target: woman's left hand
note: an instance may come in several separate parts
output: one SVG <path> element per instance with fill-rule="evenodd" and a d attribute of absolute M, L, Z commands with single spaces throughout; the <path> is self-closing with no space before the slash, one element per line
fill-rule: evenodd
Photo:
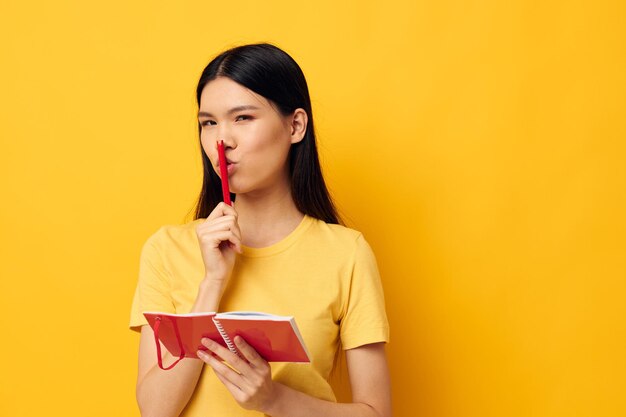
<path fill-rule="evenodd" d="M 214 369 L 217 376 L 230 392 L 238 403 L 245 409 L 251 409 L 263 412 L 270 406 L 276 395 L 275 384 L 272 380 L 270 365 L 249 345 L 239 336 L 235 336 L 234 341 L 237 348 L 244 358 L 240 357 L 218 343 L 206 338 L 202 339 L 202 344 L 209 349 L 209 352 L 198 351 L 197 356 Z M 218 358 L 222 358 L 230 367 L 224 363 Z"/>

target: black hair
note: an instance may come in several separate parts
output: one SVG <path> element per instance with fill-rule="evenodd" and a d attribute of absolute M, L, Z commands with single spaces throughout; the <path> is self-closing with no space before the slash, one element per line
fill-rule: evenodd
<path fill-rule="evenodd" d="M 342 223 L 323 179 L 317 150 L 311 103 L 308 88 L 304 74 L 294 59 L 281 49 L 271 44 L 262 43 L 239 46 L 221 53 L 210 62 L 203 71 L 197 86 L 197 102 L 199 108 L 202 91 L 208 83 L 218 77 L 226 77 L 269 100 L 285 116 L 293 113 L 296 109 L 301 108 L 307 113 L 308 122 L 303 140 L 291 145 L 289 153 L 289 169 L 292 198 L 298 210 L 305 214 L 329 223 L 337 224 Z M 214 171 L 209 159 L 201 147 L 203 166 L 203 183 L 195 210 L 195 219 L 206 218 L 222 199 L 220 179 Z M 199 135 L 202 128 L 198 123 Z"/>

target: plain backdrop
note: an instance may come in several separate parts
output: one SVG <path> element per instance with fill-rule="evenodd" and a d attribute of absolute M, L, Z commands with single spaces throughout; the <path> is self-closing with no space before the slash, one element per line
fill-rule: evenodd
<path fill-rule="evenodd" d="M 194 91 L 200 72 L 216 53 L 238 44 L 266 41 L 280 45 L 298 61 L 308 78 L 325 176 L 348 225 L 363 232 L 378 256 L 392 331 L 388 347 L 396 416 L 479 417 L 625 416 L 626 412 L 626 256 L 625 185 L 626 8 L 624 1 L 360 1 L 270 2 L 146 1 L 3 1 L 0 5 L 0 335 L 0 414 L 4 416 L 138 416 L 134 395 L 138 336 L 127 328 L 142 243 L 162 225 L 187 222 L 200 187 L 201 175 Z M 336 383 L 345 400 L 345 375 L 338 374 Z"/>

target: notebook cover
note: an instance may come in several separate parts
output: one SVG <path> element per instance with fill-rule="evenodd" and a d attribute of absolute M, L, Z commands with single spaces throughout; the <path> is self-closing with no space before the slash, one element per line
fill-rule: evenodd
<path fill-rule="evenodd" d="M 236 335 L 240 335 L 249 344 L 268 362 L 310 362 L 306 351 L 299 339 L 292 325 L 293 319 L 289 320 L 247 319 L 236 319 L 219 317 L 218 320 L 225 331 L 233 342 Z"/>
<path fill-rule="evenodd" d="M 203 315 L 171 315 L 163 313 L 151 313 L 147 312 L 143 314 L 154 331 L 156 317 L 161 317 L 161 323 L 159 329 L 159 338 L 168 351 L 175 357 L 180 357 L 180 347 L 179 342 L 176 336 L 175 327 L 177 327 L 181 338 L 185 357 L 193 358 L 197 358 L 197 350 L 208 350 L 201 343 L 202 337 L 207 337 L 225 346 L 226 345 L 212 320 L 215 315 L 214 313 Z"/>

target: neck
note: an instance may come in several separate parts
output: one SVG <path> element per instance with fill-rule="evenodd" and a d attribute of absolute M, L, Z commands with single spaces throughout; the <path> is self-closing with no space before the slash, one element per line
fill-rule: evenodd
<path fill-rule="evenodd" d="M 242 235 L 243 245 L 251 247 L 264 247 L 269 246 L 280 241 L 292 232 L 300 223 L 304 216 L 296 207 L 291 194 L 290 187 L 281 187 L 274 190 L 254 193 L 238 194 L 234 206 L 238 213 L 238 220 Z"/>

